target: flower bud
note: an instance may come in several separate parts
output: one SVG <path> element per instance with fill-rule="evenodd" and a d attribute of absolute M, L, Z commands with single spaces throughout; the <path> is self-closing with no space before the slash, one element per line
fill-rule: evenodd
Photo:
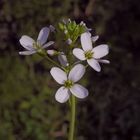
<path fill-rule="evenodd" d="M 72 44 L 72 40 L 70 38 L 66 41 L 68 43 L 66 44 L 70 44 L 68 45 Z"/>
<path fill-rule="evenodd" d="M 57 51 L 53 50 L 47 50 L 47 53 L 51 56 L 53 56 L 57 54 Z"/>

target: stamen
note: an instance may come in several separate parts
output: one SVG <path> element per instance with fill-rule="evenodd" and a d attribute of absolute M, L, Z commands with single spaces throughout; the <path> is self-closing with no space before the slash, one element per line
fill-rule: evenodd
<path fill-rule="evenodd" d="M 85 55 L 86 59 L 90 59 L 93 58 L 93 54 L 95 53 L 91 52 L 91 50 L 86 52 L 85 51 Z"/>
<path fill-rule="evenodd" d="M 67 88 L 71 88 L 73 85 L 74 84 L 73 81 L 69 80 L 67 80 L 66 82 L 65 80 L 64 86 Z"/>

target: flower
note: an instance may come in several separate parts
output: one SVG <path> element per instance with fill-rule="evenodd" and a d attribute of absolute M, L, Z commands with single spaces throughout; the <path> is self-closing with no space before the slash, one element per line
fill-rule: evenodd
<path fill-rule="evenodd" d="M 23 35 L 19 41 L 22 46 L 26 49 L 26 51 L 22 51 L 18 53 L 21 55 L 30 55 L 35 53 L 38 52 L 42 51 L 42 49 L 46 48 L 53 44 L 54 43 L 53 41 L 49 41 L 49 42 L 45 44 L 45 43 L 47 40 L 50 32 L 50 28 L 46 27 L 44 27 L 44 29 L 43 27 L 39 33 L 37 40 L 37 41 L 34 40 L 30 37 L 26 35 Z"/>
<path fill-rule="evenodd" d="M 59 68 L 57 67 L 53 67 L 50 72 L 52 76 L 56 81 L 58 83 L 61 85 L 62 85 L 57 91 L 55 95 L 55 99 L 59 102 L 62 103 L 66 102 L 69 98 L 71 93 L 78 98 L 81 98 L 82 99 L 88 96 L 88 90 L 82 86 L 78 84 L 74 83 L 80 80 L 83 76 L 85 72 L 85 68 L 82 64 L 78 64 L 74 66 L 68 74 Z"/>
<path fill-rule="evenodd" d="M 92 41 L 95 42 L 98 38 L 98 36 L 92 37 L 91 38 L 91 34 L 88 32 L 86 32 L 82 34 L 81 37 L 81 44 L 83 49 L 77 48 L 73 49 L 73 52 L 74 56 L 83 61 L 86 60 L 87 60 L 87 62 L 92 68 L 98 72 L 102 71 L 101 70 L 101 68 L 99 62 L 104 63 L 111 63 L 107 60 L 101 59 L 99 59 L 105 56 L 109 53 L 109 49 L 108 45 L 105 44 L 99 45 L 94 48 L 92 46 Z"/>

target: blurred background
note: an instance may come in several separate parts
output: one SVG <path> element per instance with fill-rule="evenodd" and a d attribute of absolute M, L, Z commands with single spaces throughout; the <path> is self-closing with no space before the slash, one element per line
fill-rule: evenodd
<path fill-rule="evenodd" d="M 19 56 L 18 52 L 24 49 L 19 44 L 20 37 L 25 34 L 37 39 L 38 33 L 43 26 L 55 25 L 63 19 L 70 18 L 77 22 L 84 21 L 88 27 L 93 29 L 92 32 L 93 35 L 100 35 L 100 37 L 96 44 L 107 43 L 110 47 L 110 54 L 106 57 L 111 61 L 111 65 L 102 65 L 102 72 L 98 73 L 90 69 L 88 71 L 81 83 L 89 89 L 90 95 L 84 100 L 78 100 L 77 117 L 77 135 L 76 140 L 140 140 L 140 55 L 139 49 L 140 39 L 140 24 L 139 20 L 140 16 L 140 4 L 139 0 L 62 0 L 0 0 L 0 140 L 66 140 L 68 124 L 68 109 L 67 104 L 60 104 L 55 101 L 54 94 L 59 86 L 52 78 L 49 73 L 51 65 L 36 55 L 28 56 Z M 58 35 L 57 40 L 62 39 Z"/>

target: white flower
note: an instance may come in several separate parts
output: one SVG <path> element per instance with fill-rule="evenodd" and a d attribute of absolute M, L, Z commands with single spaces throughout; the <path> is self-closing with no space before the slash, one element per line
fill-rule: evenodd
<path fill-rule="evenodd" d="M 54 43 L 53 41 L 49 41 L 49 42 L 45 44 L 45 43 L 47 40 L 50 32 L 50 28 L 46 27 L 44 27 L 44 29 L 43 27 L 39 33 L 37 40 L 37 41 L 34 40 L 30 37 L 26 35 L 23 35 L 20 40 L 19 39 L 21 45 L 27 50 L 25 51 L 19 52 L 20 55 L 30 55 L 35 53 L 45 48 L 46 48 Z"/>
<path fill-rule="evenodd" d="M 95 42 L 98 38 L 98 36 L 96 36 L 93 38 L 89 32 L 86 32 L 82 34 L 81 37 L 81 44 L 83 49 L 77 48 L 76 47 L 73 51 L 73 53 L 75 56 L 76 57 L 81 60 L 83 60 L 81 61 L 87 60 L 87 62 L 92 68 L 98 72 L 102 71 L 101 70 L 101 68 L 99 62 L 104 63 L 111 63 L 107 60 L 101 59 L 99 59 L 105 56 L 109 53 L 109 49 L 108 45 L 105 44 L 99 45 L 94 48 L 92 46 L 92 41 Z"/>
<path fill-rule="evenodd" d="M 66 102 L 69 98 L 71 93 L 78 98 L 81 98 L 82 99 L 88 96 L 88 90 L 82 86 L 78 84 L 74 83 L 80 80 L 83 76 L 85 72 L 85 68 L 82 64 L 78 64 L 74 66 L 71 70 L 67 76 L 67 73 L 62 70 L 61 69 L 57 67 L 53 67 L 50 72 L 52 76 L 56 81 L 58 83 L 61 85 L 62 85 L 57 91 L 55 95 L 55 99 L 59 102 L 62 103 Z"/>

